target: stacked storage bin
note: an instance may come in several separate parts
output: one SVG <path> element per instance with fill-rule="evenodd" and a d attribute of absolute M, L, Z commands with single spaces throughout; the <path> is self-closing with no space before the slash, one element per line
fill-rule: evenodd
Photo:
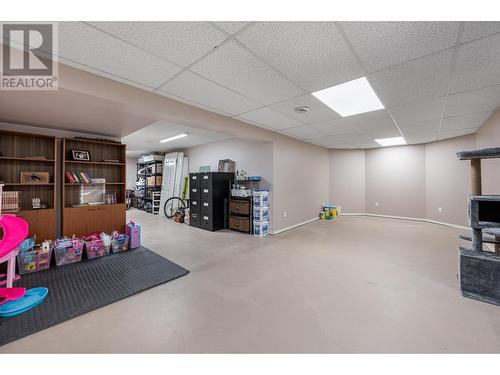
<path fill-rule="evenodd" d="M 268 235 L 269 231 L 269 190 L 257 190 L 253 192 L 253 231 L 255 236 L 263 237 Z"/>

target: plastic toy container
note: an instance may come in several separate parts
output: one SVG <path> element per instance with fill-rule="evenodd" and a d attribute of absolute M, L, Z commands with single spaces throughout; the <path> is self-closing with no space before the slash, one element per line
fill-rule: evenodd
<path fill-rule="evenodd" d="M 50 263 L 52 251 L 52 248 L 43 251 L 40 247 L 39 249 L 33 249 L 29 251 L 25 252 L 20 252 L 17 256 L 18 265 L 19 269 L 19 273 L 23 275 L 26 274 L 43 270 L 50 268 Z"/>
<path fill-rule="evenodd" d="M 267 206 L 264 206 L 260 207 L 254 207 L 253 212 L 253 216 L 255 221 L 259 221 L 260 222 L 269 220 L 269 207 Z"/>
<path fill-rule="evenodd" d="M 269 222 L 267 221 L 254 221 L 253 225 L 254 227 L 254 235 L 259 237 L 263 237 L 268 235 L 269 233 Z"/>
<path fill-rule="evenodd" d="M 121 234 L 116 237 L 113 237 L 111 241 L 111 250 L 113 253 L 120 252 L 128 250 L 129 238 L 126 234 Z"/>
<path fill-rule="evenodd" d="M 141 228 L 139 225 L 132 221 L 130 221 L 130 222 L 126 224 L 126 234 L 129 238 L 129 249 L 134 249 L 140 247 L 141 239 Z"/>
<path fill-rule="evenodd" d="M 267 190 L 257 190 L 253 192 L 253 203 L 254 207 L 260 207 L 269 206 L 269 191 Z"/>
<path fill-rule="evenodd" d="M 81 261 L 85 243 L 82 239 L 76 238 L 62 238 L 57 240 L 54 246 L 54 252 L 56 264 L 58 266 L 60 266 Z"/>
<path fill-rule="evenodd" d="M 88 259 L 94 259 L 109 254 L 109 246 L 106 246 L 105 242 L 100 237 L 97 233 L 94 233 L 89 235 L 84 238 L 85 244 L 85 249 L 86 255 Z"/>

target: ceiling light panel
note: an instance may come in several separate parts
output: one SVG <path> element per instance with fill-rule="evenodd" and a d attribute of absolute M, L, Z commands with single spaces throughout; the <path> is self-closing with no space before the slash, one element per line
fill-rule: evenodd
<path fill-rule="evenodd" d="M 405 145 L 406 143 L 405 139 L 402 137 L 394 137 L 390 138 L 386 138 L 378 139 L 373 140 L 378 143 L 380 145 L 384 147 L 401 145 Z"/>
<path fill-rule="evenodd" d="M 186 137 L 189 135 L 186 133 L 182 133 L 171 137 L 160 140 L 161 143 L 163 143 L 175 140 Z"/>
<path fill-rule="evenodd" d="M 364 77 L 354 80 L 322 90 L 312 93 L 314 96 L 343 117 L 351 116 L 357 114 L 368 112 L 385 108 L 373 90 L 366 77 Z"/>

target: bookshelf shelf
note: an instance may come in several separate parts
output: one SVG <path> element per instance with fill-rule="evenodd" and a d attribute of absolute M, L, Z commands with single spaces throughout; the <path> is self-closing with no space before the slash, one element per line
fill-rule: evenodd
<path fill-rule="evenodd" d="M 47 239 L 54 239 L 56 235 L 56 210 L 57 204 L 55 187 L 58 183 L 57 176 L 57 141 L 55 137 L 37 134 L 23 133 L 1 130 L 0 135 L 0 181 L 3 181 L 5 192 L 17 191 L 19 195 L 20 211 L 13 213 L 29 222 L 29 236 L 37 236 L 37 243 Z M 30 184 L 22 183 L 20 178 L 21 172 L 48 172 L 51 182 L 42 184 Z M 38 198 L 49 208 L 41 209 L 32 209 L 32 198 Z"/>
<path fill-rule="evenodd" d="M 78 164 L 97 165 L 118 166 L 123 166 L 126 164 L 124 163 L 102 162 L 82 161 L 66 160 L 66 163 L 73 164 Z"/>
<path fill-rule="evenodd" d="M 106 204 L 78 206 L 80 202 L 80 188 L 87 186 L 101 185 L 96 183 L 67 182 L 66 178 L 62 186 L 62 195 L 63 209 L 62 230 L 63 234 L 68 236 L 77 235 L 84 235 L 94 232 L 111 232 L 115 230 L 123 232 L 125 228 L 125 201 L 126 169 L 125 164 L 126 148 L 124 144 L 75 138 L 71 139 L 67 138 L 63 140 L 63 164 L 62 175 L 66 176 L 66 172 L 83 173 L 94 179 L 102 178 L 109 182 L 105 182 L 105 193 L 113 196 L 116 200 L 116 204 Z M 91 160 L 119 160 L 119 162 L 77 161 L 71 159 L 71 149 L 89 151 Z"/>

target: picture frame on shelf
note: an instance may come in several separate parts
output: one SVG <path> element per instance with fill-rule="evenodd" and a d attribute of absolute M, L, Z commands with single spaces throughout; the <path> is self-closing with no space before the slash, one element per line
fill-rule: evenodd
<path fill-rule="evenodd" d="M 71 149 L 70 152 L 71 152 L 71 156 L 73 161 L 78 161 L 89 162 L 91 161 L 90 152 L 87 150 L 83 150 Z"/>
<path fill-rule="evenodd" d="M 23 184 L 34 184 L 32 185 L 41 184 L 47 184 L 51 181 L 50 180 L 49 172 L 43 172 L 39 171 L 29 172 L 21 171 L 20 176 L 20 183 Z"/>

